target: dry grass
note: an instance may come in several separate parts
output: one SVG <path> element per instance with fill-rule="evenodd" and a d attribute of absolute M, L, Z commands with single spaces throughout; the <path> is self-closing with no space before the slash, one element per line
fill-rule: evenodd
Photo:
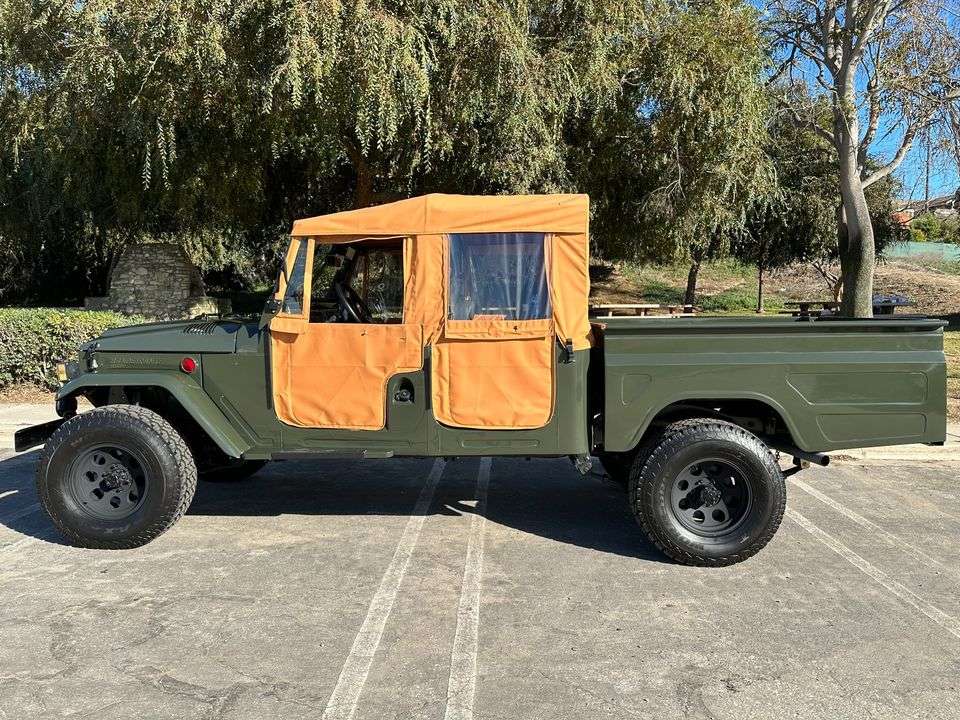
<path fill-rule="evenodd" d="M 940 317 L 960 315 L 960 264 L 929 261 L 922 257 L 915 259 L 892 259 L 879 263 L 875 275 L 875 292 L 879 294 L 903 294 L 915 303 L 913 312 Z M 658 302 L 665 304 L 679 302 L 686 280 L 687 267 L 677 265 L 639 265 L 631 263 L 619 263 L 607 268 L 609 274 L 593 278 L 591 296 L 592 302 Z M 704 264 L 698 286 L 698 304 L 705 305 L 726 298 L 732 300 L 730 309 L 751 312 L 755 302 L 757 283 L 755 269 L 730 261 Z M 831 299 L 829 288 L 817 272 L 807 264 L 797 264 L 770 273 L 766 281 L 765 304 L 772 310 L 779 309 L 784 301 L 792 299 Z"/>
<path fill-rule="evenodd" d="M 881 261 L 874 276 L 876 293 L 905 295 L 915 303 L 912 312 L 951 319 L 960 326 L 960 264 L 922 258 Z M 639 265 L 623 263 L 614 265 L 606 277 L 596 278 L 592 284 L 591 301 L 598 303 L 656 302 L 662 304 L 679 303 L 685 285 L 687 268 L 680 266 Z M 756 291 L 755 269 L 727 261 L 706 264 L 701 271 L 698 304 L 715 312 L 745 314 L 753 313 Z M 772 272 L 768 278 L 765 304 L 769 312 L 776 312 L 787 299 L 830 299 L 830 293 L 822 278 L 809 266 L 800 264 Z M 946 332 L 945 340 L 948 368 L 948 413 L 952 421 L 960 421 L 960 328 Z"/>
<path fill-rule="evenodd" d="M 54 393 L 46 389 L 32 385 L 12 385 L 0 389 L 0 403 L 7 404 L 53 404 L 54 400 Z"/>
<path fill-rule="evenodd" d="M 953 421 L 960 421 L 960 330 L 950 330 L 945 333 L 944 340 L 944 350 L 947 357 L 947 383 L 948 405 L 948 417 Z"/>

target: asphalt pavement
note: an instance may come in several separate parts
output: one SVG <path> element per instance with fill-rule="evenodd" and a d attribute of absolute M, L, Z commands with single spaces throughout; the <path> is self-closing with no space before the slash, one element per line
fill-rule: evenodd
<path fill-rule="evenodd" d="M 260 474 L 237 484 L 201 484 L 190 511 L 173 529 L 146 547 L 128 551 L 92 551 L 65 546 L 38 505 L 32 477 L 37 453 L 13 454 L 5 427 L 34 420 L 29 407 L 0 414 L 0 507 L 0 718 L 448 718 L 824 718 L 960 718 L 960 467 L 949 454 L 938 459 L 864 459 L 811 468 L 790 479 L 787 518 L 769 547 L 747 562 L 724 569 L 690 568 L 672 563 L 646 541 L 628 511 L 623 491 L 596 472 L 583 478 L 564 460 L 491 459 L 287 462 L 270 464 Z"/>

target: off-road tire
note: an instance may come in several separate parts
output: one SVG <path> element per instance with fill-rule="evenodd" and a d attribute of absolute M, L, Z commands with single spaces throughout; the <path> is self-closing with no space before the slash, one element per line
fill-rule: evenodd
<path fill-rule="evenodd" d="M 268 460 L 236 460 L 230 464 L 206 470 L 198 471 L 198 479 L 204 482 L 226 483 L 237 482 L 247 479 L 257 473 L 267 464 Z"/>
<path fill-rule="evenodd" d="M 41 503 L 59 530 L 71 543 L 83 547 L 105 549 L 127 549 L 143 545 L 165 532 L 186 512 L 196 490 L 197 474 L 194 460 L 184 439 L 163 417 L 144 407 L 125 405 L 109 405 L 77 415 L 62 425 L 47 442 L 41 454 L 36 473 L 36 486 Z M 143 472 L 147 489 L 141 503 L 131 515 L 118 520 L 94 518 L 85 513 L 68 489 L 69 476 L 74 459 L 98 445 L 110 445 L 111 441 L 135 451 L 143 460 Z"/>
<path fill-rule="evenodd" d="M 679 421 L 668 426 L 647 442 L 652 447 L 647 458 L 638 458 L 631 469 L 630 490 L 630 505 L 637 521 L 650 540 L 669 557 L 683 564 L 701 566 L 724 566 L 740 562 L 759 552 L 771 539 L 781 523 L 786 504 L 786 490 L 784 478 L 772 452 L 760 439 L 740 426 L 717 419 L 703 418 Z M 670 489 L 676 474 L 690 463 L 713 457 L 729 460 L 739 465 L 752 494 L 752 505 L 738 526 L 725 535 L 711 538 L 699 537 L 683 526 L 673 513 Z"/>

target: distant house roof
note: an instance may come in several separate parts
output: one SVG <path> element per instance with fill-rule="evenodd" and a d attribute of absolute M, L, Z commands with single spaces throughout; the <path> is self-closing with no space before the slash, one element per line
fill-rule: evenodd
<path fill-rule="evenodd" d="M 951 210 L 955 211 L 960 209 L 960 188 L 955 193 L 951 194 L 934 197 L 929 199 L 929 211 L 944 210 Z M 924 211 L 927 207 L 927 203 L 923 200 L 905 200 L 898 203 L 897 209 L 899 212 L 908 211 L 919 212 Z"/>
<path fill-rule="evenodd" d="M 911 221 L 914 216 L 914 212 L 904 211 L 893 212 L 891 216 L 892 220 L 899 225 L 906 227 L 909 227 Z"/>

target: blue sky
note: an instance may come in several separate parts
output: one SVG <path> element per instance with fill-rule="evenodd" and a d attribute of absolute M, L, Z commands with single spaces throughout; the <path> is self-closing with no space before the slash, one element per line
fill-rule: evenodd
<path fill-rule="evenodd" d="M 926 156 L 925 149 L 919 145 L 915 145 L 896 173 L 903 183 L 902 198 L 907 199 L 923 199 L 924 193 L 924 188 Z M 931 196 L 935 196 L 953 193 L 960 184 L 956 160 L 941 158 L 939 162 L 932 165 L 930 180 L 930 190 Z M 878 155 L 891 156 L 895 148 L 895 143 L 891 141 L 878 146 Z"/>

